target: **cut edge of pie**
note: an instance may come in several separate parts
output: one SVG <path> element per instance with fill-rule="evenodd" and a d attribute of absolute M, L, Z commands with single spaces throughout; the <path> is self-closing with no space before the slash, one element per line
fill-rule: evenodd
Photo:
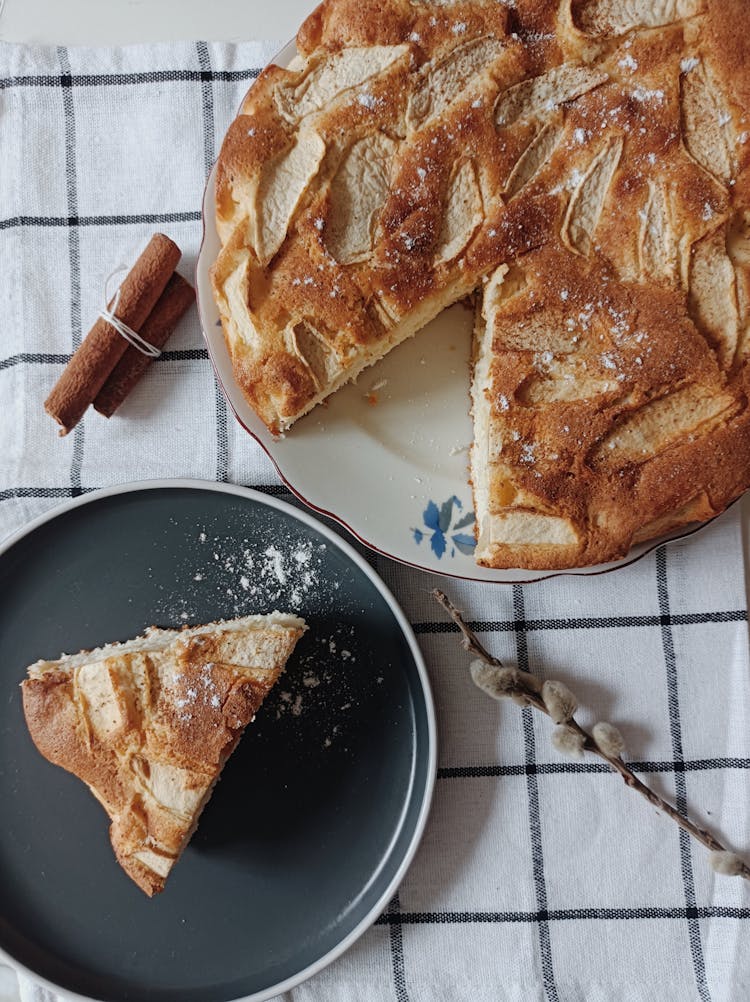
<path fill-rule="evenodd" d="M 170 871 L 186 847 L 226 763 L 264 699 L 281 674 L 294 647 L 308 626 L 297 616 L 276 612 L 177 630 L 150 628 L 139 638 L 31 665 L 21 686 L 25 718 L 33 742 L 44 757 L 83 780 L 111 818 L 110 837 L 117 860 L 131 879 L 149 896 L 162 891 Z"/>

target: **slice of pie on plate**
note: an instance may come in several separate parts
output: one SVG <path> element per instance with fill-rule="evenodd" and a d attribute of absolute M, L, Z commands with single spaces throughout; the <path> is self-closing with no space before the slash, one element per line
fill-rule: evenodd
<path fill-rule="evenodd" d="M 635 542 L 719 513 L 750 484 L 750 8 L 745 0 L 325 0 L 297 34 L 298 56 L 287 69 L 271 66 L 258 77 L 224 139 L 216 174 L 216 221 L 222 247 L 211 276 L 237 383 L 268 429 L 279 433 L 451 304 L 472 293 L 478 302 L 473 381 L 474 444 L 471 465 L 480 563 L 493 567 L 564 568 L 617 559 Z"/>
<path fill-rule="evenodd" d="M 274 612 L 175 631 L 151 628 L 137 639 L 30 665 L 22 687 L 24 713 L 32 739 L 44 757 L 84 780 L 111 818 L 110 837 L 118 862 L 148 896 L 162 891 L 168 875 L 187 844 L 224 765 L 282 670 L 307 625 L 296 616 Z"/>

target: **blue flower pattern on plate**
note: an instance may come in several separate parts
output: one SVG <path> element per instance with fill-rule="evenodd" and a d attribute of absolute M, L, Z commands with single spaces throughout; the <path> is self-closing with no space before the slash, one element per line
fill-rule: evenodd
<path fill-rule="evenodd" d="M 413 537 L 416 544 L 421 544 L 424 539 L 429 536 L 429 544 L 432 551 L 438 559 L 442 559 L 448 548 L 450 541 L 450 557 L 455 557 L 456 550 L 465 555 L 474 554 L 475 540 L 473 533 L 459 531 L 473 525 L 475 518 L 473 511 L 460 515 L 464 505 L 455 494 L 439 506 L 430 499 L 423 513 L 424 528 L 412 528 Z"/>

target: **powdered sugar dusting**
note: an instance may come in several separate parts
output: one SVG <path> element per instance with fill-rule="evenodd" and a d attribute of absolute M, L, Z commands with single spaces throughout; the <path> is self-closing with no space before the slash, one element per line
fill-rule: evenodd
<path fill-rule="evenodd" d="M 193 719 L 193 711 L 203 706 L 209 706 L 215 709 L 221 708 L 222 702 L 214 677 L 215 663 L 208 662 L 201 667 L 197 677 L 191 672 L 188 680 L 183 673 L 179 672 L 172 676 L 170 683 L 174 687 L 177 694 L 174 699 L 174 704 L 179 712 L 178 716 L 181 721 L 187 723 Z"/>
<path fill-rule="evenodd" d="M 624 68 L 628 68 L 631 72 L 635 72 L 639 65 L 630 52 L 618 61 L 618 65 Z"/>
<path fill-rule="evenodd" d="M 372 710 L 372 696 L 379 688 L 376 678 L 382 677 L 382 660 L 373 661 L 375 645 L 368 638 L 368 614 L 358 587 L 349 588 L 351 570 L 341 564 L 327 542 L 282 522 L 248 522 L 246 528 L 229 527 L 218 520 L 192 526 L 174 571 L 157 589 L 158 598 L 152 608 L 153 623 L 160 626 L 193 625 L 278 610 L 303 615 L 309 626 L 280 680 L 267 697 L 253 732 L 271 720 L 287 739 L 320 755 L 347 754 L 359 745 L 358 733 L 364 713 Z M 188 727 L 194 718 L 221 713 L 225 694 L 214 672 L 217 666 L 207 663 L 199 671 L 171 678 L 176 717 Z M 152 578 L 156 571 L 147 567 L 146 574 Z"/>
<path fill-rule="evenodd" d="M 665 98 L 664 90 L 658 89 L 649 89 L 638 87 L 633 90 L 631 95 L 633 99 L 641 103 L 652 101 L 660 104 L 664 102 Z"/>
<path fill-rule="evenodd" d="M 278 538 L 273 542 L 252 543 L 249 539 L 229 540 L 218 535 L 212 536 L 204 529 L 196 534 L 188 585 L 183 583 L 179 591 L 165 597 L 164 604 L 157 610 L 159 622 L 201 622 L 205 617 L 202 609 L 207 595 L 221 600 L 221 618 L 227 619 L 276 608 L 293 612 L 299 610 L 305 598 L 321 586 L 321 568 L 327 545 L 296 538 Z"/>

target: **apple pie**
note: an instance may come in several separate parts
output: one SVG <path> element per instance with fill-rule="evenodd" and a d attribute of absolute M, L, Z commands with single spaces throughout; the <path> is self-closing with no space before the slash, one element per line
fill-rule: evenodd
<path fill-rule="evenodd" d="M 226 136 L 217 165 L 216 218 L 222 247 L 211 276 L 237 383 L 269 430 L 279 433 L 454 302 L 471 295 L 477 305 L 471 394 L 474 431 L 470 470 L 475 502 L 478 563 L 493 567 L 565 568 L 619 558 L 636 542 L 720 512 L 750 484 L 750 431 L 746 389 L 750 284 L 750 12 L 742 0 L 325 0 L 301 27 L 297 56 L 288 69 L 270 65 L 255 82 Z"/>
<path fill-rule="evenodd" d="M 277 680 L 306 625 L 299 617 L 275 613 L 264 616 L 251 616 L 178 631 L 151 628 L 138 639 L 31 665 L 22 687 L 24 712 L 30 733 L 41 755 L 82 779 L 111 818 L 110 837 L 118 861 L 127 874 L 149 896 L 162 891 L 168 875 L 187 844 L 225 764 L 272 686 Z"/>

